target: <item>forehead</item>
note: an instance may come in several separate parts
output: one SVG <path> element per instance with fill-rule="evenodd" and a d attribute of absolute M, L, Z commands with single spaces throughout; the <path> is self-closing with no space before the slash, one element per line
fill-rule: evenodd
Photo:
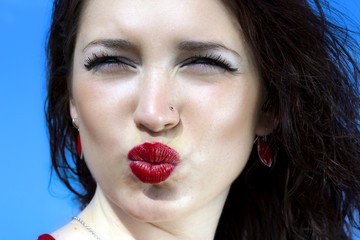
<path fill-rule="evenodd" d="M 215 0 L 100 0 L 89 0 L 84 8 L 80 22 L 80 36 L 87 38 L 100 38 L 105 36 L 115 38 L 125 33 L 130 37 L 137 37 L 146 35 L 148 37 L 160 37 L 160 33 L 170 36 L 181 38 L 185 36 L 201 36 L 211 38 L 218 37 L 222 34 L 229 38 L 239 38 L 240 32 L 240 26 L 232 15 L 226 8 L 221 1 Z"/>

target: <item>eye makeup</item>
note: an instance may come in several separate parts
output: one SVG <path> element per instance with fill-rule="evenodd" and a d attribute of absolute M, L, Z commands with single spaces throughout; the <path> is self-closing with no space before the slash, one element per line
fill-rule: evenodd
<path fill-rule="evenodd" d="M 205 54 L 196 54 L 195 56 L 187 58 L 187 59 L 180 64 L 180 67 L 183 67 L 193 65 L 202 65 L 208 67 L 216 68 L 220 68 L 226 71 L 230 72 L 234 72 L 238 71 L 238 68 L 232 66 L 230 62 L 220 55 L 216 54 L 211 54 L 207 53 Z"/>
<path fill-rule="evenodd" d="M 101 53 L 99 54 L 93 53 L 92 56 L 87 58 L 84 64 L 84 66 L 88 71 L 95 70 L 99 70 L 110 66 L 115 67 L 121 69 L 134 69 L 136 68 L 136 64 L 132 61 L 127 58 L 119 56 L 106 54 L 107 53 Z"/>
<path fill-rule="evenodd" d="M 212 74 L 227 73 L 237 73 L 239 70 L 239 65 L 242 58 L 237 52 L 221 44 L 214 42 L 183 41 L 179 43 L 177 48 L 174 51 L 167 53 L 174 56 L 173 68 L 178 67 L 190 73 L 195 74 L 207 75 Z M 130 42 L 126 41 L 126 47 L 122 41 L 109 40 L 103 40 L 101 41 L 93 41 L 84 48 L 85 57 L 83 65 L 86 70 L 94 73 L 109 74 L 123 74 L 127 72 L 137 70 L 143 66 L 143 64 L 148 65 L 153 63 L 152 59 L 145 59 L 141 60 L 142 56 L 138 48 Z"/>

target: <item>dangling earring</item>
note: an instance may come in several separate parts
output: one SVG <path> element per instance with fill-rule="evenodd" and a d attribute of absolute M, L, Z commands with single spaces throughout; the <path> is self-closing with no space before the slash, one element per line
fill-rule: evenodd
<path fill-rule="evenodd" d="M 76 123 L 75 121 L 77 120 L 76 118 L 72 118 L 72 122 L 73 126 L 77 129 L 79 133 L 77 139 L 77 151 L 80 158 L 81 159 L 83 159 L 84 155 L 83 157 L 83 153 L 81 143 L 80 133 L 79 128 Z"/>
<path fill-rule="evenodd" d="M 81 160 L 82 158 L 83 160 L 84 155 L 83 157 L 83 153 L 81 143 L 80 134 L 78 134 L 77 143 L 77 148 L 78 154 Z"/>
<path fill-rule="evenodd" d="M 264 140 L 260 137 L 259 136 L 257 140 L 258 142 L 257 148 L 259 157 L 263 164 L 267 166 L 267 167 L 271 167 L 272 163 L 272 155 L 270 152 L 269 147 L 266 141 L 266 138 L 265 136 L 264 138 L 265 140 Z"/>

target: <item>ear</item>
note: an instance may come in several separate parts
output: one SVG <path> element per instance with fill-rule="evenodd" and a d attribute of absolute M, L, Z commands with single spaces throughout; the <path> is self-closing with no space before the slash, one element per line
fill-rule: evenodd
<path fill-rule="evenodd" d="M 278 126 L 279 122 L 278 118 L 272 113 L 270 112 L 261 112 L 261 113 L 259 116 L 259 117 L 255 131 L 256 135 L 261 136 L 265 136 L 273 132 L 276 127 Z"/>
<path fill-rule="evenodd" d="M 73 99 L 71 98 L 70 97 L 69 105 L 71 118 L 78 118 L 78 114 L 76 105 L 75 104 Z"/>

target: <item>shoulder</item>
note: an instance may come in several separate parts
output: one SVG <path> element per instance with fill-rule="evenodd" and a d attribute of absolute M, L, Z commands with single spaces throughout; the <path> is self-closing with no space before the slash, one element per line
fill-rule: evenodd
<path fill-rule="evenodd" d="M 72 221 L 66 225 L 52 233 L 51 234 L 52 237 L 56 240 L 88 240 L 89 238 L 88 233 L 81 228 L 76 222 Z M 43 239 L 46 240 L 51 240 L 49 239 Z"/>

